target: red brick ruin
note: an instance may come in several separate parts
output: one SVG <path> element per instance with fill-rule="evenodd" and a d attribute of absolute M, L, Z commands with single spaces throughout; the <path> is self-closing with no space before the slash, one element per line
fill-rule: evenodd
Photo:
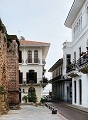
<path fill-rule="evenodd" d="M 19 51 L 18 53 L 19 47 L 19 41 L 16 35 L 8 35 L 5 27 L 1 20 L 0 21 L 0 114 L 4 114 L 8 112 L 7 111 L 11 108 L 12 109 L 19 109 L 20 105 L 19 107 L 19 66 L 18 59 L 19 59 L 18 55 Z"/>

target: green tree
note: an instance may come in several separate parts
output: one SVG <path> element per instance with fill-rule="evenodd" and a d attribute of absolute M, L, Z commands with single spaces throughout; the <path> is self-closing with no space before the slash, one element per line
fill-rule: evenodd
<path fill-rule="evenodd" d="M 35 92 L 32 92 L 28 94 L 28 98 L 29 102 L 32 102 L 36 103 L 37 101 L 37 97 Z"/>

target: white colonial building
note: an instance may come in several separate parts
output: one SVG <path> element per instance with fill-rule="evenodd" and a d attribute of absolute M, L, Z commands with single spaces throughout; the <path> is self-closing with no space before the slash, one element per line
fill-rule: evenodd
<path fill-rule="evenodd" d="M 19 78 L 20 94 L 20 102 L 24 102 L 22 101 L 22 97 L 25 95 L 27 95 L 31 92 L 35 92 L 38 99 L 39 102 L 42 96 L 42 90 L 43 88 L 47 83 L 46 79 L 44 79 L 43 73 L 45 62 L 46 57 L 50 46 L 50 43 L 40 42 L 32 41 L 20 40 L 20 44 L 19 57 Z M 30 102 L 30 100 L 27 101 Z"/>
<path fill-rule="evenodd" d="M 72 104 L 74 104 L 80 106 L 87 107 L 88 109 L 88 91 L 87 93 L 88 85 L 88 0 L 74 0 L 74 1 L 66 19 L 65 24 L 65 26 L 71 29 L 72 31 L 72 42 L 64 42 L 63 45 L 63 72 L 64 76 L 68 77 L 68 76 L 72 78 Z"/>
<path fill-rule="evenodd" d="M 49 81 L 52 85 L 52 101 L 57 102 L 57 101 L 66 102 L 70 102 L 71 104 L 72 100 L 72 79 L 70 78 L 64 78 L 63 73 L 63 58 L 62 58 L 58 60 L 48 71 L 52 73 L 52 79 Z"/>

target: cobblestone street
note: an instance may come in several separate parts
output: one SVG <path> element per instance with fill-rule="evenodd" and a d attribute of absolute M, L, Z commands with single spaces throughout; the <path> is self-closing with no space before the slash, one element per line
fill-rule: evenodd
<path fill-rule="evenodd" d="M 20 110 L 10 110 L 8 114 L 6 115 L 4 115 L 0 116 L 0 120 L 67 120 L 65 118 L 58 113 L 59 114 L 52 114 L 52 111 L 44 106 L 40 106 L 36 107 L 31 105 L 22 105 Z"/>
<path fill-rule="evenodd" d="M 56 107 L 57 107 L 58 113 L 62 115 L 69 120 L 88 120 L 88 112 L 87 108 L 82 109 L 82 107 L 79 107 L 79 108 L 72 105 L 71 104 L 63 103 L 59 102 L 61 103 L 49 103 L 51 102 L 47 103 L 50 104 Z"/>

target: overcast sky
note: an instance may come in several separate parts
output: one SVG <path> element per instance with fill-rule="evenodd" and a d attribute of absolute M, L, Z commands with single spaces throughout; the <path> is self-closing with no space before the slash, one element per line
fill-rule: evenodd
<path fill-rule="evenodd" d="M 71 31 L 70 29 L 65 27 L 64 24 L 65 20 L 73 2 L 73 0 L 0 0 L 0 16 L 3 22 L 6 27 L 8 34 L 16 34 L 18 37 L 19 39 L 19 36 L 24 36 L 26 40 L 32 40 L 36 41 L 47 42 L 51 44 L 46 60 L 46 67 L 47 71 L 58 59 L 62 58 L 63 54 L 62 47 L 63 42 L 67 41 L 71 41 Z M 51 75 L 51 74 L 47 72 L 46 73 L 46 78 L 47 76 L 49 80 Z"/>

